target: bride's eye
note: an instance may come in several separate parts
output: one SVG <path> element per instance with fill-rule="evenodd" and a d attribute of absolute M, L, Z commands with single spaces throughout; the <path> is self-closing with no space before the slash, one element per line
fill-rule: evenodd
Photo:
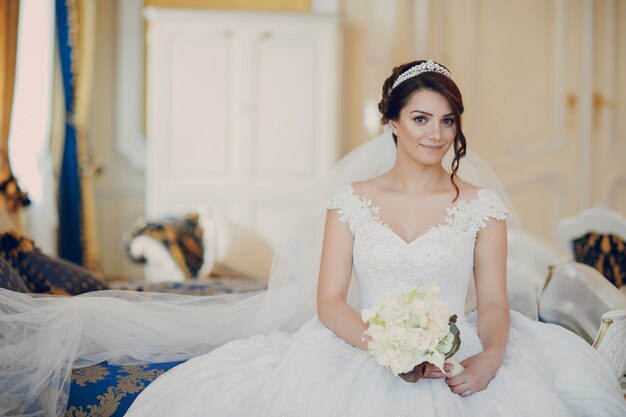
<path fill-rule="evenodd" d="M 422 116 L 418 116 L 414 118 L 415 121 L 421 124 L 425 123 L 427 121 L 426 117 Z"/>
<path fill-rule="evenodd" d="M 455 122 L 454 118 L 446 118 L 444 119 L 443 120 L 443 124 L 447 126 L 453 126 Z"/>

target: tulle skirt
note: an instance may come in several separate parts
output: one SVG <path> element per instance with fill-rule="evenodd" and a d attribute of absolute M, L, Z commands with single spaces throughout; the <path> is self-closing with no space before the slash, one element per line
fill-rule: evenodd
<path fill-rule="evenodd" d="M 232 341 L 208 354 L 197 357 L 167 372 L 146 388 L 133 404 L 127 415 L 131 417 L 163 415 L 216 416 L 302 417 L 463 416 L 525 416 L 529 417 L 580 416 L 626 416 L 626 404 L 614 374 L 607 361 L 594 349 L 573 333 L 554 325 L 535 322 L 515 312 L 511 312 L 511 326 L 504 361 L 486 390 L 464 397 L 454 394 L 442 379 L 422 379 L 414 384 L 405 382 L 366 356 L 364 352 L 344 342 L 315 318 L 311 319 L 296 333 L 289 335 L 281 332 Z M 459 323 L 462 340 L 461 349 L 455 357 L 461 360 L 482 351 L 482 346 L 476 332 L 475 315 Z"/>

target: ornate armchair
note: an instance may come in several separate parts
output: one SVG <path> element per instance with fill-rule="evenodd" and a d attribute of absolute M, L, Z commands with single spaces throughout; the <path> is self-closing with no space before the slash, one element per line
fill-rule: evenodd
<path fill-rule="evenodd" d="M 588 265 L 571 261 L 565 261 L 550 267 L 550 271 L 543 290 L 539 297 L 539 315 L 543 321 L 558 324 L 576 333 L 591 344 L 596 334 L 603 315 L 608 312 L 614 310 L 626 309 L 626 295 L 617 289 L 596 270 Z"/>
<path fill-rule="evenodd" d="M 539 314 L 542 320 L 551 323 L 558 324 L 576 333 L 584 339 L 607 357 L 614 368 L 617 376 L 621 379 L 622 390 L 626 395 L 626 383 L 624 377 L 626 373 L 626 295 L 619 291 L 595 269 L 587 265 L 571 261 L 564 261 L 550 267 L 550 271 L 543 290 L 539 297 Z"/>

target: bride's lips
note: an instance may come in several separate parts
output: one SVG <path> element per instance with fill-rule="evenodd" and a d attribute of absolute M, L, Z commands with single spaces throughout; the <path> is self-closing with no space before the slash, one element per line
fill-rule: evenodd
<path fill-rule="evenodd" d="M 429 145 L 420 144 L 418 145 L 430 151 L 434 151 L 432 152 L 438 151 L 442 149 L 444 145 L 433 146 Z"/>

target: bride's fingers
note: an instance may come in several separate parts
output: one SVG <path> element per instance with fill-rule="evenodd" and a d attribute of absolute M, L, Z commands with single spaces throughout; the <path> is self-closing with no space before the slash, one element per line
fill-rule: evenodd
<path fill-rule="evenodd" d="M 441 371 L 437 370 L 438 371 L 425 371 L 423 377 L 426 378 L 441 378 L 445 377 L 445 373 L 444 375 Z"/>
<path fill-rule="evenodd" d="M 443 368 L 444 372 L 441 371 L 441 369 L 434 365 L 427 363 L 425 368 L 424 377 L 427 378 L 444 378 L 448 376 L 447 374 L 454 369 L 454 365 L 449 363 L 445 363 Z"/>
<path fill-rule="evenodd" d="M 447 385 L 451 387 L 451 388 L 466 384 L 468 384 L 467 383 L 466 379 L 458 376 L 455 377 L 449 378 L 446 379 L 446 381 Z"/>
<path fill-rule="evenodd" d="M 477 391 L 470 388 L 469 384 L 463 384 L 458 386 L 450 388 L 453 393 L 464 396 L 465 396 L 469 395 Z"/>

